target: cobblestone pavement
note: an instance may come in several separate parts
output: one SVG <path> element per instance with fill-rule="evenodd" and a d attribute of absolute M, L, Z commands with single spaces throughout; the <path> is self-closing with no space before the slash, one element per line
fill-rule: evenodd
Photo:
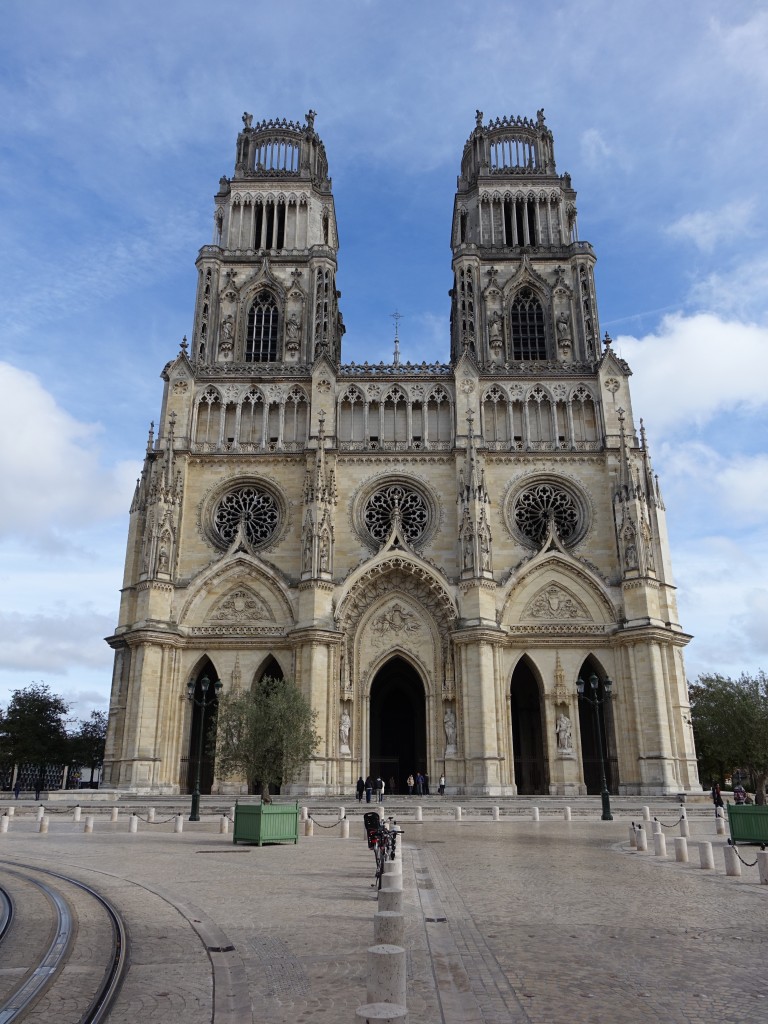
<path fill-rule="evenodd" d="M 404 822 L 403 863 L 410 1024 L 626 1024 L 630 1022 L 768 1024 L 768 981 L 766 977 L 768 886 L 759 886 L 756 868 L 745 868 L 741 879 L 724 875 L 721 837 L 715 837 L 712 818 L 691 819 L 690 864 L 629 851 L 626 818 L 604 823 L 595 817 L 568 822 L 554 817 L 535 823 L 526 819 Z M 321 827 L 294 846 L 235 846 L 210 818 L 173 835 L 170 825 L 147 827 L 129 836 L 125 819 L 112 826 L 100 816 L 92 836 L 64 817 L 52 819 L 48 835 L 38 835 L 31 817 L 18 817 L 0 840 L 0 882 L 4 859 L 54 867 L 100 888 L 127 918 L 131 941 L 131 968 L 110 1020 L 231 1024 L 352 1023 L 358 1006 L 366 1001 L 366 950 L 373 940 L 372 858 L 356 820 L 349 841 Z M 714 842 L 716 871 L 701 871 L 695 844 L 699 838 Z M 754 848 L 743 848 L 745 859 L 754 861 Z"/>

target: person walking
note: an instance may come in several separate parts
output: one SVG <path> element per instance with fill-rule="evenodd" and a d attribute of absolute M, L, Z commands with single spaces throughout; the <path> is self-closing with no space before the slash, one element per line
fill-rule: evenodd
<path fill-rule="evenodd" d="M 371 779 L 370 775 L 368 775 L 365 780 L 364 784 L 366 799 L 366 803 L 370 804 L 372 795 L 373 787 L 373 783 Z"/>
<path fill-rule="evenodd" d="M 377 800 L 380 805 L 383 801 L 383 798 L 385 786 L 384 781 L 380 775 L 377 775 L 375 782 L 375 789 L 377 796 Z"/>
<path fill-rule="evenodd" d="M 15 799 L 18 800 L 20 796 L 21 788 L 21 782 L 19 777 L 17 775 L 17 778 L 13 788 L 14 796 Z"/>
<path fill-rule="evenodd" d="M 441 774 L 439 782 L 438 792 L 440 796 L 443 796 L 445 792 L 445 776 Z"/>
<path fill-rule="evenodd" d="M 362 802 L 363 796 L 365 792 L 365 783 L 361 775 L 357 780 L 356 787 L 356 793 L 358 802 Z"/>
<path fill-rule="evenodd" d="M 407 776 L 407 785 L 408 795 L 413 795 L 413 791 L 415 782 L 413 774 L 412 773 Z"/>
<path fill-rule="evenodd" d="M 396 792 L 396 784 L 394 776 L 390 776 L 387 784 L 389 792 L 393 794 Z"/>
<path fill-rule="evenodd" d="M 419 796 L 423 795 L 424 776 L 419 770 L 416 775 L 416 792 Z"/>
<path fill-rule="evenodd" d="M 719 784 L 713 780 L 712 789 L 712 797 L 715 809 L 715 817 L 724 817 L 720 810 L 724 807 L 724 805 Z"/>

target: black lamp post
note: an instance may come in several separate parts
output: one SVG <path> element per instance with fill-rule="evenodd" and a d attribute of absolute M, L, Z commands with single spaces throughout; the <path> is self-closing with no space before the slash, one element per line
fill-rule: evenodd
<path fill-rule="evenodd" d="M 217 679 L 213 684 L 215 692 L 214 697 L 208 702 L 207 695 L 210 685 L 210 681 L 206 676 L 199 681 L 202 693 L 202 699 L 195 699 L 195 684 L 192 680 L 188 683 L 187 692 L 187 699 L 195 706 L 201 709 L 200 725 L 198 745 L 195 784 L 192 796 L 190 821 L 199 821 L 201 763 L 203 752 L 203 743 L 205 732 L 205 720 L 206 710 L 215 700 L 222 688 L 222 682 Z"/>
<path fill-rule="evenodd" d="M 577 691 L 579 699 L 587 702 L 593 707 L 596 725 L 598 746 L 600 758 L 601 776 L 602 820 L 613 820 L 610 804 L 610 795 L 607 786 L 599 709 L 611 696 L 613 684 L 609 677 L 603 681 L 603 697 L 598 697 L 599 678 L 594 673 L 589 676 L 589 685 L 592 692 L 592 696 L 587 695 L 585 683 L 580 677 L 576 681 Z"/>

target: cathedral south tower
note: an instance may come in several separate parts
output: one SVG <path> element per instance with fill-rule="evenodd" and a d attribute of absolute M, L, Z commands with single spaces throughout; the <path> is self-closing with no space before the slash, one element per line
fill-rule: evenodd
<path fill-rule="evenodd" d="M 462 155 L 451 224 L 452 284 L 445 324 L 446 363 L 347 364 L 342 359 L 343 324 L 336 281 L 339 240 L 328 162 L 310 110 L 303 123 L 242 117 L 232 177 L 222 177 L 213 203 L 213 237 L 197 258 L 197 293 L 188 340 L 162 372 L 163 398 L 132 503 L 119 623 L 109 642 L 115 654 L 104 784 L 135 793 L 177 793 L 191 790 L 203 726 L 199 706 L 203 682 L 220 680 L 224 691 L 254 691 L 266 676 L 292 679 L 316 712 L 321 744 L 304 773 L 285 790 L 310 796 L 349 795 L 359 775 L 380 774 L 402 794 L 408 775 L 446 776 L 447 792 L 470 795 L 599 793 L 602 761 L 612 793 L 647 795 L 683 792 L 698 787 L 682 652 L 689 639 L 678 623 L 663 502 L 642 423 L 633 413 L 627 365 L 600 336 L 592 246 L 578 237 L 576 193 L 567 173 L 557 173 L 553 135 L 543 117 L 477 118 Z M 201 764 L 202 792 L 247 793 L 257 780 L 218 777 L 214 754 Z M 603 697 L 598 717 L 576 697 L 579 678 Z M 216 699 L 211 696 L 205 730 L 215 721 Z"/>

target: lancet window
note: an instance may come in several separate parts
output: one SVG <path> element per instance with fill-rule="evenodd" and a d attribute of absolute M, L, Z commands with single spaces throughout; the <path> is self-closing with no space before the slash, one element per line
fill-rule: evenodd
<path fill-rule="evenodd" d="M 199 396 L 193 425 L 194 451 L 247 451 L 304 450 L 308 436 L 309 412 L 309 398 L 301 387 L 295 386 L 283 395 L 279 390 L 267 396 L 258 388 L 253 386 L 240 396 L 224 401 L 216 388 L 209 386 Z"/>
<path fill-rule="evenodd" d="M 541 451 L 571 450 L 599 450 L 598 414 L 590 391 L 583 385 L 576 386 L 567 397 L 565 385 L 557 384 L 551 391 L 537 383 L 524 396 L 518 385 L 510 396 L 500 384 L 488 388 L 483 397 L 482 410 L 482 438 L 485 445 L 492 450 Z"/>
<path fill-rule="evenodd" d="M 277 303 L 272 293 L 267 290 L 262 290 L 257 296 L 248 313 L 245 355 L 245 362 L 271 362 L 277 360 L 279 317 L 279 313 Z"/>
<path fill-rule="evenodd" d="M 529 287 L 524 287 L 517 294 L 512 303 L 510 313 L 510 325 L 512 340 L 513 359 L 521 361 L 534 360 L 546 360 L 547 356 L 545 317 L 542 304 L 535 292 Z"/>
<path fill-rule="evenodd" d="M 340 396 L 338 408 L 338 437 L 340 446 L 347 450 L 400 450 L 430 448 L 449 449 L 452 436 L 452 401 L 443 387 L 435 387 L 426 397 L 421 385 L 410 393 L 405 387 L 395 385 L 381 395 L 376 387 L 367 393 L 361 388 L 350 384 Z"/>

